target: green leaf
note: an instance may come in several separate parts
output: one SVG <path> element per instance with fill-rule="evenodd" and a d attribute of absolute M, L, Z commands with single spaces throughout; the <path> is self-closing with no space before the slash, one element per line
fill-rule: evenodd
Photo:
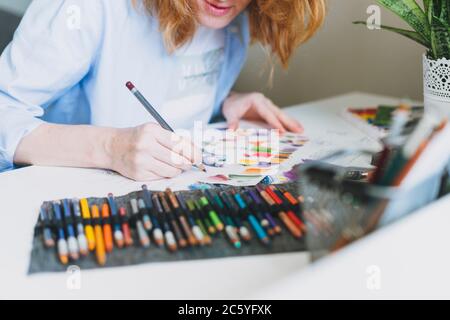
<path fill-rule="evenodd" d="M 415 0 L 377 0 L 380 4 L 393 12 L 399 16 L 407 23 L 418 33 L 425 39 L 429 39 L 431 34 L 430 27 L 427 17 L 421 7 L 417 4 Z"/>
<path fill-rule="evenodd" d="M 441 58 L 445 58 L 450 59 L 450 33 L 448 27 L 444 25 L 438 17 L 432 15 L 431 20 L 431 40 L 432 54 L 435 59 Z"/>
<path fill-rule="evenodd" d="M 449 19 L 450 1 L 448 0 L 442 0 L 441 5 L 439 18 L 443 24 L 447 25 L 448 27 Z"/>
<path fill-rule="evenodd" d="M 423 4 L 426 17 L 427 15 L 428 17 L 428 11 L 430 3 L 433 0 L 423 0 Z"/>
<path fill-rule="evenodd" d="M 415 41 L 420 44 L 426 47 L 426 48 L 430 48 L 430 42 L 425 39 L 418 33 L 417 32 L 403 29 L 392 27 L 381 25 L 380 27 L 384 30 L 393 32 Z M 363 21 L 356 21 L 352 24 L 366 25 L 367 27 L 367 23 Z"/>

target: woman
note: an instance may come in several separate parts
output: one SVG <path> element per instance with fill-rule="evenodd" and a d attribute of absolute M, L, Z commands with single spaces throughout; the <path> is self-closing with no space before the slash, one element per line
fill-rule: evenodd
<path fill-rule="evenodd" d="M 105 168 L 114 170 L 127 177 L 137 180 L 148 180 L 175 176 L 201 161 L 201 154 L 189 140 L 176 136 L 161 128 L 123 85 L 131 80 L 174 128 L 191 127 L 195 121 L 209 122 L 213 116 L 223 115 L 232 129 L 236 128 L 241 119 L 266 121 L 273 128 L 298 132 L 302 130 L 301 125 L 285 115 L 268 99 L 258 93 L 244 94 L 230 92 L 244 64 L 249 43 L 252 39 L 269 47 L 285 68 L 295 48 L 310 38 L 322 23 L 325 12 L 325 0 L 50 0 L 34 0 L 28 10 L 11 43 L 2 54 L 0 61 L 0 171 L 10 169 L 16 164 L 48 165 Z"/>

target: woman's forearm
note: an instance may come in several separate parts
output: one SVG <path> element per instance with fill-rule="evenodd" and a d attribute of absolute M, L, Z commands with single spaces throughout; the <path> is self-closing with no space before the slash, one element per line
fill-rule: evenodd
<path fill-rule="evenodd" d="M 87 125 L 60 125 L 44 123 L 22 139 L 17 148 L 14 157 L 14 163 L 19 164 L 25 164 L 51 166 L 67 166 L 91 168 L 99 168 L 112 169 L 112 165 L 111 144 L 118 129 L 89 126 Z"/>

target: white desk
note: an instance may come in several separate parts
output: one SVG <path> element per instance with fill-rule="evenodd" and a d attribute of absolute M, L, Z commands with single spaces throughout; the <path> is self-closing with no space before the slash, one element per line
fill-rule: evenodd
<path fill-rule="evenodd" d="M 293 272 L 274 285 L 267 285 L 251 298 L 266 299 L 421 299 L 450 299 L 450 278 L 448 274 L 450 269 L 450 257 L 448 250 L 450 239 L 449 227 L 450 223 L 450 195 L 410 216 L 369 236 L 342 250 L 338 254 L 325 258 L 302 271 Z"/>
<path fill-rule="evenodd" d="M 58 168 L 30 167 L 0 175 L 0 218 L 2 228 L 0 237 L 0 298 L 78 298 L 193 299 L 235 299 L 259 296 L 266 298 L 285 297 L 309 297 L 309 292 L 303 290 L 304 283 L 308 283 L 309 288 L 314 287 L 314 297 L 342 296 L 337 294 L 342 289 L 349 296 L 353 296 L 359 291 L 349 290 L 341 276 L 341 269 L 335 266 L 337 261 L 348 263 L 359 257 L 358 251 L 351 248 L 346 252 L 316 266 L 308 267 L 308 255 L 304 253 L 285 254 L 240 258 L 233 258 L 185 262 L 148 264 L 144 265 L 91 271 L 81 271 L 81 290 L 68 290 L 66 284 L 68 276 L 64 274 L 43 274 L 32 276 L 27 275 L 33 228 L 40 204 L 44 201 L 72 197 L 103 196 L 110 192 L 120 195 L 139 189 L 141 184 L 97 170 Z M 338 114 L 348 106 L 369 105 L 397 103 L 398 99 L 355 93 L 289 108 L 288 113 L 302 121 L 310 138 L 321 133 L 325 128 L 344 127 L 357 139 L 363 133 L 347 124 Z M 389 238 L 396 238 L 393 228 L 393 233 L 384 232 L 386 239 L 377 247 L 373 242 L 366 247 L 374 252 L 389 251 L 392 247 Z M 321 278 L 322 273 L 341 281 L 340 288 L 331 289 Z M 168 181 L 149 184 L 150 188 L 164 188 Z M 415 230 L 410 236 L 426 239 Z M 409 249 L 406 241 L 400 249 Z M 418 281 L 419 274 L 412 281 Z M 311 279 L 305 276 L 311 273 Z M 392 259 L 401 257 L 397 254 Z M 409 231 L 404 229 L 403 235 Z M 381 264 L 380 260 L 373 263 Z M 440 228 L 446 227 L 441 223 Z M 363 277 L 365 270 L 361 270 Z"/>

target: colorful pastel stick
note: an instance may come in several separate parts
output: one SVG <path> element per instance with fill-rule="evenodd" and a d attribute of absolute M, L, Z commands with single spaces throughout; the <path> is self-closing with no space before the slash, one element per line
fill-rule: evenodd
<path fill-rule="evenodd" d="M 169 220 L 169 218 L 165 215 L 164 210 L 157 194 L 153 194 L 152 197 L 152 201 L 155 208 L 157 212 L 159 219 L 161 223 L 162 230 L 164 234 L 164 237 L 166 245 L 169 251 L 173 252 L 177 250 L 178 249 L 177 242 L 173 233 L 170 227 Z"/>
<path fill-rule="evenodd" d="M 256 187 L 258 191 L 261 196 L 272 210 L 277 213 L 280 219 L 292 235 L 294 237 L 298 239 L 302 237 L 302 232 L 292 221 L 283 210 L 279 208 L 276 203 L 270 195 L 265 191 L 263 187 L 259 186 Z"/>
<path fill-rule="evenodd" d="M 302 219 L 301 214 L 302 216 L 302 206 L 299 199 L 295 198 L 290 192 L 282 188 L 276 188 L 279 192 L 280 196 L 285 198 L 284 199 L 288 202 L 288 206 L 290 205 L 292 213 L 293 216 L 298 219 L 298 223 L 303 231 L 307 233 L 307 229 L 306 225 Z M 298 211 L 298 215 L 295 214 L 296 211 Z"/>
<path fill-rule="evenodd" d="M 66 199 L 65 198 L 62 202 L 63 205 L 64 219 L 67 235 L 67 240 L 69 251 L 69 255 L 72 260 L 78 260 L 80 255 L 79 250 L 77 239 L 76 237 L 74 225 L 71 212 L 70 204 L 68 200 Z"/>
<path fill-rule="evenodd" d="M 250 241 L 252 237 L 250 232 L 248 228 L 243 224 L 241 219 L 239 216 L 239 207 L 235 202 L 233 198 L 225 192 L 223 191 L 224 192 L 220 192 L 220 196 L 228 209 L 227 211 L 230 212 L 230 216 L 236 226 L 239 233 L 239 234 L 244 241 Z"/>
<path fill-rule="evenodd" d="M 111 192 L 109 195 L 108 193 L 108 203 L 110 208 L 113 227 L 114 233 L 114 237 L 116 244 L 121 249 L 124 245 L 124 239 L 120 224 L 120 218 L 118 213 L 118 209 L 113 195 Z"/>
<path fill-rule="evenodd" d="M 152 215 L 153 222 L 152 223 L 152 230 L 153 228 L 152 235 L 156 243 L 159 247 L 164 245 L 164 236 L 159 223 L 157 219 Z M 141 219 L 143 219 L 144 214 L 145 215 L 149 215 L 150 211 L 147 206 L 143 199 L 139 198 L 138 201 L 138 206 Z"/>
<path fill-rule="evenodd" d="M 174 216 L 165 196 L 164 193 L 160 192 L 159 195 L 160 201 L 163 208 L 166 216 L 169 218 L 170 224 L 177 240 L 180 248 L 184 248 L 187 247 L 188 243 L 182 232 L 177 220 L 175 216 Z"/>
<path fill-rule="evenodd" d="M 273 236 L 275 233 L 268 219 L 264 217 L 260 214 L 260 208 L 256 203 L 248 192 L 244 190 L 244 191 L 240 193 L 241 196 L 247 205 L 247 206 L 252 213 L 259 222 L 260 225 L 265 229 L 269 236 Z"/>
<path fill-rule="evenodd" d="M 268 236 L 265 231 L 256 218 L 250 211 L 249 213 L 247 206 L 245 202 L 239 193 L 234 193 L 234 197 L 240 208 L 243 212 L 256 234 L 259 239 L 262 243 L 266 245 L 270 243 L 270 240 Z"/>
<path fill-rule="evenodd" d="M 119 214 L 122 220 L 122 229 L 124 237 L 125 246 L 127 246 L 128 247 L 133 245 L 133 239 L 131 235 L 131 232 L 129 224 L 129 219 L 126 208 L 122 207 L 120 207 L 119 210 Z"/>
<path fill-rule="evenodd" d="M 282 229 L 281 228 L 272 215 L 266 203 L 261 199 L 256 190 L 252 188 L 253 189 L 249 189 L 249 193 L 250 195 L 263 213 L 263 214 L 267 219 L 272 227 L 276 234 L 280 234 L 282 233 Z"/>
<path fill-rule="evenodd" d="M 52 203 L 54 215 L 56 221 L 57 229 L 57 249 L 59 258 L 61 263 L 64 265 L 68 264 L 69 260 L 69 251 L 65 233 L 64 229 L 64 225 L 60 209 L 60 202 L 56 201 Z"/>
<path fill-rule="evenodd" d="M 166 194 L 168 198 L 176 217 L 177 217 L 180 223 L 184 233 L 186 235 L 187 239 L 187 240 L 191 246 L 195 246 L 198 245 L 198 242 L 192 231 L 187 219 L 185 217 L 181 212 L 180 204 L 179 204 L 178 200 L 175 195 L 169 187 L 167 190 L 166 188 Z"/>
<path fill-rule="evenodd" d="M 194 214 L 188 207 L 182 193 L 179 193 L 174 196 L 176 196 L 184 214 L 188 220 L 189 223 L 192 229 L 192 232 L 196 239 L 199 244 L 204 244 L 204 234 L 195 219 Z"/>
<path fill-rule="evenodd" d="M 201 196 L 203 197 L 200 197 L 199 202 L 208 214 L 215 227 L 218 231 L 222 231 L 224 230 L 224 226 L 222 222 L 218 216 L 215 210 L 213 210 L 213 209 L 209 203 L 209 202 L 205 196 Z"/>
<path fill-rule="evenodd" d="M 142 219 L 144 226 L 144 227 L 147 231 L 151 231 L 153 227 L 153 222 L 150 215 L 151 214 L 146 211 L 142 213 Z M 144 200 L 146 207 L 149 211 L 153 208 L 152 207 L 151 195 L 146 185 L 142 186 L 144 197 L 143 201 Z"/>
<path fill-rule="evenodd" d="M 87 239 L 89 251 L 93 251 L 95 248 L 95 237 L 94 230 L 91 224 L 91 217 L 90 210 L 88 202 L 88 200 L 84 198 L 80 200 L 81 211 L 85 228 L 85 234 Z"/>
<path fill-rule="evenodd" d="M 281 206 L 287 214 L 290 219 L 295 223 L 297 227 L 306 232 L 306 225 L 301 220 L 294 212 L 294 210 L 290 209 L 293 207 L 289 205 L 288 205 L 284 199 L 284 197 L 281 193 L 280 191 L 273 187 L 268 187 L 269 190 L 271 190 L 267 192 L 272 196 L 279 206 Z"/>
<path fill-rule="evenodd" d="M 51 228 L 49 227 L 50 223 L 49 222 L 49 218 L 45 207 L 43 205 L 40 209 L 40 221 L 42 225 L 43 229 L 43 234 L 42 234 L 45 246 L 48 248 L 52 248 L 55 246 L 55 242 L 53 238 Z"/>
<path fill-rule="evenodd" d="M 159 222 L 158 219 L 154 213 L 154 209 L 151 192 L 148 189 L 146 185 L 142 186 L 144 196 L 143 200 L 148 213 L 149 218 L 150 216 L 151 224 L 152 228 L 153 228 L 152 234 L 156 244 L 159 246 L 163 246 L 164 244 L 164 236 Z M 148 227 L 151 225 L 146 225 Z"/>
<path fill-rule="evenodd" d="M 97 205 L 93 205 L 91 208 L 92 218 L 94 227 L 94 231 L 96 240 L 96 257 L 98 264 L 102 266 L 106 264 L 106 253 L 103 233 L 102 229 L 102 225 L 100 216 L 99 209 Z"/>
<path fill-rule="evenodd" d="M 80 252 L 81 256 L 87 256 L 89 252 L 88 242 L 86 237 L 80 208 L 79 199 L 74 198 L 71 202 L 72 202 L 72 206 L 75 219 L 76 226 L 77 232 L 77 239 Z"/>
<path fill-rule="evenodd" d="M 202 239 L 201 242 L 204 245 L 209 245 L 213 242 L 208 232 L 207 228 L 201 218 L 199 213 L 198 213 L 196 205 L 194 201 L 190 199 L 186 200 L 186 204 L 191 214 L 195 220 L 196 225 L 200 228 L 201 231 L 203 236 L 201 237 L 197 237 Z"/>
<path fill-rule="evenodd" d="M 233 246 L 238 249 L 241 248 L 241 242 L 235 226 L 230 216 L 223 215 L 225 207 L 222 201 L 217 195 L 213 195 L 210 190 L 205 190 L 205 194 L 208 199 L 208 201 L 219 215 L 220 219 L 225 223 L 225 233 Z"/>
<path fill-rule="evenodd" d="M 107 203 L 103 203 L 101 210 L 102 221 L 103 225 L 103 232 L 102 232 L 104 239 L 104 243 L 105 249 L 107 253 L 111 253 L 113 251 L 114 245 L 113 235 L 110 216 L 110 211 L 109 207 Z"/>
<path fill-rule="evenodd" d="M 203 207 L 198 200 L 193 199 L 193 202 L 196 208 L 196 210 L 201 218 L 207 229 L 209 234 L 211 235 L 215 235 L 217 231 L 216 230 L 215 226 L 213 224 L 207 216 L 207 215 L 205 212 Z"/>
<path fill-rule="evenodd" d="M 139 215 L 138 200 L 134 198 L 130 200 L 130 205 L 132 209 L 132 213 L 133 219 L 137 232 L 139 240 L 140 243 L 142 247 L 147 248 L 150 246 L 150 239 L 144 227 Z"/>

